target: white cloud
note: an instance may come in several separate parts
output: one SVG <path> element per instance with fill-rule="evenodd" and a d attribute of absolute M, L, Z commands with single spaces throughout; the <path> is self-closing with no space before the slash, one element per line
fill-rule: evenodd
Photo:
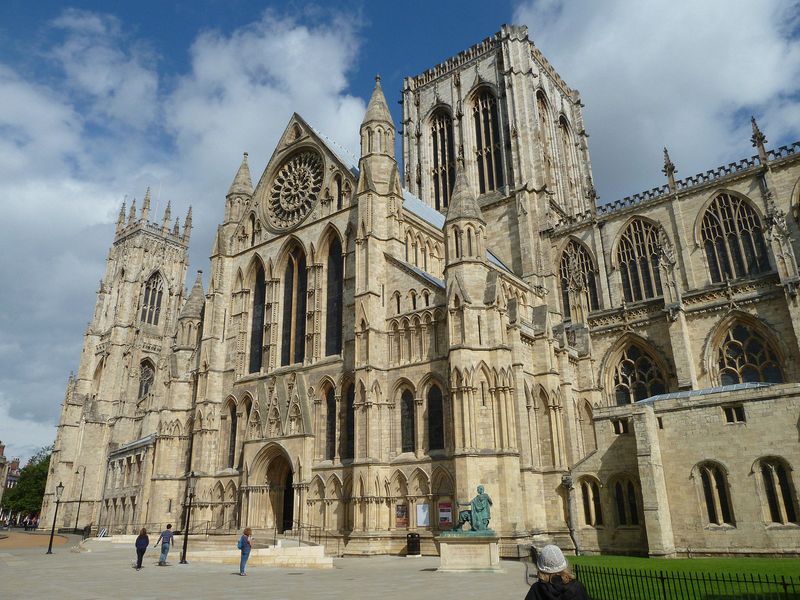
<path fill-rule="evenodd" d="M 358 50 L 358 29 L 333 15 L 302 22 L 267 13 L 249 25 L 228 33 L 206 31 L 192 44 L 188 71 L 165 83 L 147 41 L 125 33 L 131 26 L 107 15 L 68 9 L 46 28 L 54 36 L 38 54 L 47 75 L 38 77 L 0 62 L 0 198 L 4 211 L 0 224 L 0 275 L 6 283 L 0 290 L 0 435 L 10 454 L 28 454 L 52 441 L 68 373 L 77 368 L 84 329 L 91 315 L 118 208 L 124 195 L 142 197 L 146 185 L 153 186 L 155 220 L 170 198 L 173 202 L 173 215 L 184 214 L 189 203 L 194 204 L 193 268 L 205 268 L 214 230 L 221 217 L 226 192 L 244 151 L 249 149 L 252 174 L 257 179 L 294 109 L 321 130 L 352 150 L 358 147 L 358 128 L 365 109 L 364 100 L 348 93 L 348 77 Z"/>
<path fill-rule="evenodd" d="M 754 153 L 749 142 L 749 115 L 755 114 L 771 143 L 783 143 L 800 135 L 800 41 L 796 36 L 800 3 L 779 1 L 711 0 L 704 2 L 677 2 L 666 0 L 646 2 L 571 0 L 522 1 L 515 13 L 515 21 L 529 26 L 531 37 L 569 84 L 581 91 L 597 188 L 605 201 L 663 183 L 661 150 L 666 144 L 683 177 Z"/>

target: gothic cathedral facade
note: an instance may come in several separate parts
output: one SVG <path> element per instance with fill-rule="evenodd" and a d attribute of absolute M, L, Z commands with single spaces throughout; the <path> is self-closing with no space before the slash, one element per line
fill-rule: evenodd
<path fill-rule="evenodd" d="M 184 520 L 189 475 L 195 481 L 191 527 L 222 533 L 248 526 L 280 533 L 311 526 L 351 554 L 402 553 L 408 531 L 420 533 L 425 552 L 436 552 L 435 538 L 482 483 L 494 500 L 490 525 L 501 538 L 501 554 L 515 557 L 521 546 L 550 542 L 585 551 L 664 556 L 687 554 L 788 554 L 800 549 L 800 438 L 800 276 L 796 256 L 800 235 L 800 143 L 771 150 L 754 120 L 752 143 L 758 154 L 680 181 L 665 149 L 665 185 L 614 203 L 597 206 L 580 95 L 559 76 L 520 26 L 503 26 L 498 33 L 404 83 L 402 125 L 396 129 L 378 78 L 360 130 L 360 157 L 354 158 L 295 113 L 254 187 L 246 154 L 224 201 L 224 218 L 215 235 L 205 290 L 201 274 L 185 294 L 191 209 L 181 229 L 168 210 L 161 223 L 151 222 L 149 193 L 141 210 L 122 208 L 76 375 L 67 384 L 41 522 L 51 524 L 56 484 L 65 484 L 58 527 L 90 524 L 117 532 Z M 395 156 L 396 135 L 402 136 L 402 170 Z"/>

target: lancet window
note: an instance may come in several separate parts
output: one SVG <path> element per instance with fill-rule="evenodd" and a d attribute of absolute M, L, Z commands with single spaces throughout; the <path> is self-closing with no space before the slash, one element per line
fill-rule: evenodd
<path fill-rule="evenodd" d="M 587 526 L 596 527 L 603 525 L 603 516 L 598 483 L 594 480 L 584 479 L 580 483 L 584 516 L 584 521 Z"/>
<path fill-rule="evenodd" d="M 305 354 L 306 308 L 307 292 L 307 274 L 305 253 L 299 246 L 295 246 L 289 253 L 284 272 L 283 291 L 283 309 L 282 320 L 283 342 L 281 356 L 281 365 L 304 362 Z"/>
<path fill-rule="evenodd" d="M 718 350 L 718 366 L 720 373 L 720 384 L 725 385 L 741 383 L 759 382 L 782 383 L 784 378 L 777 352 L 767 338 L 754 328 L 743 323 L 737 322 L 727 332 Z"/>
<path fill-rule="evenodd" d="M 333 387 L 329 387 L 327 392 L 325 401 L 326 407 L 325 454 L 325 459 L 329 460 L 333 460 L 335 456 L 336 426 L 336 422 L 337 418 L 336 409 L 335 391 Z"/>
<path fill-rule="evenodd" d="M 798 522 L 797 500 L 796 495 L 790 476 L 790 472 L 783 460 L 778 458 L 760 460 L 759 469 L 763 482 L 763 489 L 766 501 L 770 522 L 784 524 Z"/>
<path fill-rule="evenodd" d="M 636 488 L 631 480 L 620 480 L 615 483 L 613 488 L 614 498 L 614 502 L 616 510 L 617 524 L 623 526 L 634 526 L 639 525 L 639 518 Z"/>
<path fill-rule="evenodd" d="M 768 272 L 770 267 L 761 221 L 752 206 L 744 199 L 726 194 L 720 194 L 711 203 L 703 217 L 701 232 L 712 281 L 717 282 Z"/>
<path fill-rule="evenodd" d="M 565 180 L 566 191 L 572 203 L 577 200 L 576 195 L 577 191 L 576 178 L 574 155 L 574 144 L 573 137 L 568 124 L 565 118 L 561 117 L 558 123 L 558 131 L 560 146 L 565 174 Z"/>
<path fill-rule="evenodd" d="M 731 525 L 735 524 L 732 511 L 727 478 L 722 468 L 718 464 L 711 462 L 701 463 L 697 468 L 699 472 L 708 523 L 716 525 Z"/>
<path fill-rule="evenodd" d="M 227 467 L 232 468 L 234 467 L 237 431 L 237 413 L 235 404 L 231 402 L 228 407 L 229 413 L 229 427 L 228 446 Z"/>
<path fill-rule="evenodd" d="M 154 383 L 155 371 L 153 364 L 148 360 L 143 360 L 140 365 L 138 398 L 141 399 L 145 397 L 149 394 L 153 384 Z"/>
<path fill-rule="evenodd" d="M 163 279 L 159 273 L 153 273 L 148 279 L 144 287 L 144 292 L 141 310 L 140 319 L 142 322 L 153 325 L 158 325 L 163 293 Z"/>
<path fill-rule="evenodd" d="M 617 405 L 624 405 L 666 392 L 666 378 L 654 359 L 649 353 L 636 344 L 629 344 L 624 350 L 615 368 L 613 377 L 615 400 Z"/>
<path fill-rule="evenodd" d="M 442 396 L 442 392 L 438 386 L 432 385 L 428 391 L 427 398 L 428 422 L 429 450 L 440 450 L 444 449 L 443 401 Z"/>
<path fill-rule="evenodd" d="M 263 357 L 264 320 L 265 312 L 265 276 L 263 268 L 260 263 L 256 267 L 255 278 L 254 276 L 253 303 L 251 321 L 249 373 L 257 373 L 261 370 Z"/>
<path fill-rule="evenodd" d="M 414 406 L 414 398 L 411 391 L 405 389 L 401 396 L 401 452 L 414 452 L 415 448 L 415 429 Z"/>
<path fill-rule="evenodd" d="M 663 295 L 659 267 L 659 249 L 658 232 L 655 226 L 640 219 L 635 219 L 630 223 L 621 237 L 617 252 L 617 258 L 621 273 L 625 300 L 629 302 L 638 301 Z"/>
<path fill-rule="evenodd" d="M 542 155 L 544 171 L 543 176 L 544 182 L 552 186 L 554 182 L 553 173 L 553 165 L 551 137 L 551 120 L 548 105 L 544 96 L 541 92 L 536 95 L 537 108 L 539 119 L 539 124 L 537 130 L 537 139 Z"/>
<path fill-rule="evenodd" d="M 354 387 L 352 384 L 348 387 L 345 398 L 344 451 L 341 456 L 346 459 L 353 459 L 355 450 L 355 415 L 354 404 L 355 398 Z"/>
<path fill-rule="evenodd" d="M 434 203 L 436 209 L 441 210 L 447 207 L 455 180 L 455 157 L 453 127 L 453 120 L 445 109 L 439 109 L 433 116 L 431 123 L 431 132 L 433 163 L 432 173 L 433 179 Z"/>
<path fill-rule="evenodd" d="M 562 254 L 560 265 L 560 274 L 564 319 L 572 319 L 572 308 L 571 299 L 582 299 L 586 307 L 590 310 L 597 310 L 599 306 L 597 286 L 597 275 L 594 263 L 587 249 L 575 240 L 571 240 Z"/>
<path fill-rule="evenodd" d="M 476 140 L 476 154 L 480 194 L 498 189 L 504 185 L 500 128 L 497 99 L 489 90 L 483 90 L 476 96 L 473 106 L 473 116 Z"/>
<path fill-rule="evenodd" d="M 335 355 L 341 353 L 342 345 L 343 284 L 343 264 L 341 243 L 334 235 L 330 242 L 328 254 L 327 266 L 326 337 L 326 355 Z"/>

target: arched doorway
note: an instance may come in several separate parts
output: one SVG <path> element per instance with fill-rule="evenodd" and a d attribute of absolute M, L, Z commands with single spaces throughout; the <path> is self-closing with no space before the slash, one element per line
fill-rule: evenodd
<path fill-rule="evenodd" d="M 266 480 L 269 487 L 270 506 L 276 527 L 280 533 L 293 529 L 293 517 L 294 499 L 293 476 L 291 465 L 287 458 L 281 454 L 271 460 L 267 469 Z"/>

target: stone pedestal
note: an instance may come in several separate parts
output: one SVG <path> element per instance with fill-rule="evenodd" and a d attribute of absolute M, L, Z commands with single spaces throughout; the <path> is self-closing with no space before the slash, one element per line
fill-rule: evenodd
<path fill-rule="evenodd" d="M 500 563 L 498 537 L 491 535 L 480 536 L 476 535 L 443 535 L 435 539 L 439 545 L 440 563 L 439 571 L 500 571 Z"/>

